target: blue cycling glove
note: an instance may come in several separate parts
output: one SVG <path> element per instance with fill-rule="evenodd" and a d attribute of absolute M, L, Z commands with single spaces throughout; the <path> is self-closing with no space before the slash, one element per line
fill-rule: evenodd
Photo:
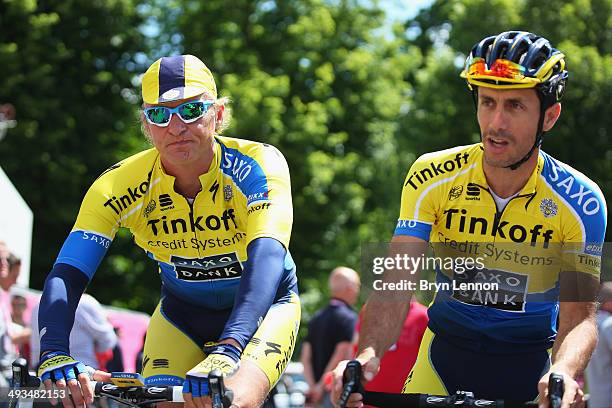
<path fill-rule="evenodd" d="M 209 373 L 215 369 L 219 369 L 225 378 L 234 374 L 239 369 L 241 352 L 238 348 L 230 344 L 207 343 L 204 348 L 207 357 L 186 374 L 186 379 L 183 385 L 183 393 L 191 393 L 193 398 L 200 397 L 209 395 L 209 386 L 208 379 Z"/>
<path fill-rule="evenodd" d="M 41 361 L 37 373 L 42 382 L 49 379 L 55 382 L 63 379 L 67 382 L 69 380 L 74 379 L 76 380 L 78 375 L 82 373 L 89 373 L 86 367 L 83 363 L 76 360 L 64 352 L 59 351 L 57 352 L 50 352 L 41 357 Z"/>

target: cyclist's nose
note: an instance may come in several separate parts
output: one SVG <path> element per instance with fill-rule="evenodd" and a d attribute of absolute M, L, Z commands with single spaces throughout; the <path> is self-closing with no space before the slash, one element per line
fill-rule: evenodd
<path fill-rule="evenodd" d="M 499 107 L 492 113 L 491 119 L 490 126 L 493 130 L 506 130 L 507 122 L 507 118 L 503 108 Z"/>
<path fill-rule="evenodd" d="M 168 127 L 168 132 L 173 135 L 177 136 L 182 134 L 183 133 L 184 133 L 187 128 L 186 124 L 182 121 L 180 117 L 178 117 L 178 114 L 174 113 L 171 118 Z"/>

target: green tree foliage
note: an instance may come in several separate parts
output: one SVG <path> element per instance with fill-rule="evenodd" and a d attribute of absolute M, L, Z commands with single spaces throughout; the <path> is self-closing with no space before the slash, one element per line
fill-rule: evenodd
<path fill-rule="evenodd" d="M 134 112 L 134 93 L 131 82 L 133 75 L 143 69 L 133 60 L 136 53 L 142 50 L 142 35 L 138 29 L 141 19 L 135 12 L 135 3 L 130 0 L 104 0 L 88 1 L 66 0 L 60 2 L 28 0 L 24 1 L 2 0 L 0 4 L 0 57 L 2 73 L 0 80 L 0 101 L 12 103 L 16 107 L 18 124 L 0 144 L 0 163 L 34 212 L 35 216 L 32 250 L 31 286 L 40 289 L 61 245 L 73 224 L 81 200 L 87 188 L 104 169 L 129 152 L 142 148 L 142 138 L 138 136 L 138 124 Z M 116 270 L 109 259 L 102 269 Z M 123 294 L 128 297 L 131 291 L 128 286 Z"/>

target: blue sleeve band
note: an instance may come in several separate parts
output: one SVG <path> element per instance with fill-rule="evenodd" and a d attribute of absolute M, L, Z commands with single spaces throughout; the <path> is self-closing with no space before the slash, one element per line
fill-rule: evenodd
<path fill-rule="evenodd" d="M 41 335 L 40 344 L 41 354 L 46 351 L 61 351 L 69 354 L 69 337 L 74 321 L 74 317 L 79 300 L 89 281 L 85 273 L 70 265 L 62 263 L 56 263 L 46 279 L 39 307 L 38 322 Z"/>
<path fill-rule="evenodd" d="M 233 310 L 219 339 L 231 338 L 237 341 L 243 350 L 250 339 L 257 329 L 260 322 L 267 313 L 273 302 L 283 275 L 286 250 L 280 242 L 272 238 L 259 238 L 252 241 L 247 248 L 248 257 L 235 300 Z"/>
<path fill-rule="evenodd" d="M 101 261 L 105 255 L 111 243 L 110 239 L 90 231 L 75 230 L 70 233 L 60 251 L 56 263 L 62 263 L 70 265 L 78 269 L 87 275 L 90 280 L 92 278 Z"/>
<path fill-rule="evenodd" d="M 432 229 L 432 225 L 423 222 L 412 220 L 407 220 L 399 219 L 394 232 L 394 235 L 402 235 L 413 236 L 424 240 L 429 242 L 430 234 Z"/>

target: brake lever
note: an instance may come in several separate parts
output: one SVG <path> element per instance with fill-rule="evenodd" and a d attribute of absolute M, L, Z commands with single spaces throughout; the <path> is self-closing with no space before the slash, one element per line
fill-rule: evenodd
<path fill-rule="evenodd" d="M 363 388 L 361 384 L 361 378 L 362 370 L 361 363 L 356 360 L 350 360 L 347 364 L 345 369 L 343 373 L 343 390 L 340 396 L 339 403 L 339 408 L 345 408 L 346 404 L 351 393 L 357 392 L 363 394 Z"/>
<path fill-rule="evenodd" d="M 212 408 L 219 408 L 230 407 L 233 399 L 233 392 L 225 388 L 224 383 L 223 376 L 222 372 L 218 369 L 214 369 L 208 376 L 209 386 L 212 404 Z"/>
<path fill-rule="evenodd" d="M 549 378 L 548 389 L 548 394 L 551 405 L 551 408 L 560 408 L 564 392 L 564 382 L 562 374 L 551 373 Z"/>

